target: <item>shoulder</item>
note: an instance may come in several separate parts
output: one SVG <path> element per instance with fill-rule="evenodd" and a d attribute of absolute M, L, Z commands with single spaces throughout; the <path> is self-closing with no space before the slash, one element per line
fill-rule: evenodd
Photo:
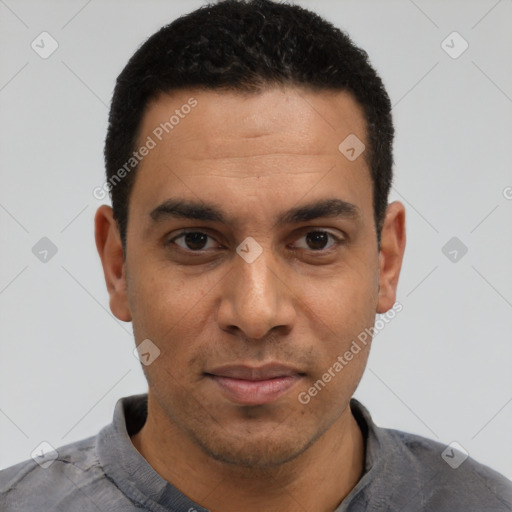
<path fill-rule="evenodd" d="M 494 470 L 472 459 L 461 446 L 454 443 L 448 445 L 417 435 L 393 429 L 379 427 L 374 422 L 368 410 L 356 399 L 351 399 L 351 408 L 365 439 L 365 473 L 352 491 L 346 502 L 346 507 L 339 510 L 380 510 L 384 511 L 399 510 L 410 512 L 430 511 L 441 512 L 510 512 L 512 508 L 512 482 Z"/>
<path fill-rule="evenodd" d="M 512 510 L 512 482 L 494 470 L 472 459 L 462 448 L 455 445 L 445 445 L 424 437 L 392 429 L 379 429 L 390 441 L 390 445 L 403 462 L 404 469 L 415 482 L 417 491 L 423 503 L 428 505 L 429 509 L 439 511 L 457 510 L 497 512 Z"/>
<path fill-rule="evenodd" d="M 0 509 L 4 512 L 10 512 L 16 510 L 27 512 L 45 510 L 62 510 L 75 508 L 82 511 L 97 510 L 95 503 L 94 494 L 99 487 L 111 484 L 105 480 L 105 476 L 96 455 L 96 435 L 86 439 L 63 446 L 40 457 L 24 461 L 0 471 Z"/>

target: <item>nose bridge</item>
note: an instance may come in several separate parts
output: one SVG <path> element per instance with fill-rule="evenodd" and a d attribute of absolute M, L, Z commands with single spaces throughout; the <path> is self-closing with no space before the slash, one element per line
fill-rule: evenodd
<path fill-rule="evenodd" d="M 242 259 L 236 263 L 241 277 L 240 282 L 242 286 L 241 295 L 253 304 L 253 307 L 259 307 L 263 309 L 273 309 L 277 302 L 275 277 L 269 266 L 272 260 L 270 249 L 266 248 L 253 262 Z"/>
<path fill-rule="evenodd" d="M 279 261 L 273 256 L 270 246 L 258 244 L 254 239 L 246 240 L 238 248 L 233 265 L 233 269 L 224 290 L 219 312 L 219 322 L 223 328 L 232 328 L 236 326 L 249 338 L 256 339 L 264 337 L 266 333 L 276 326 L 289 326 L 292 320 L 292 306 L 287 297 L 285 288 L 275 274 L 278 270 Z"/>

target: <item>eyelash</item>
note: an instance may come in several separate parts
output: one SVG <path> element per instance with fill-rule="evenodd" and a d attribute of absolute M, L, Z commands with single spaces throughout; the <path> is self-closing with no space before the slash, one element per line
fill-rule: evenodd
<path fill-rule="evenodd" d="M 322 229 L 312 229 L 304 233 L 300 238 L 302 238 L 312 233 L 324 233 L 331 237 L 335 241 L 334 245 L 325 249 L 317 249 L 319 250 L 299 248 L 316 254 L 326 254 L 331 251 L 334 247 L 338 247 L 342 245 L 347 241 L 344 238 L 337 236 L 330 232 Z M 177 235 L 166 242 L 166 246 L 175 245 L 175 241 L 189 234 L 200 234 L 205 235 L 209 238 L 213 239 L 213 237 L 205 232 L 193 230 L 184 230 Z M 196 250 L 186 249 L 180 246 L 177 246 L 179 250 L 192 254 L 202 255 L 209 251 L 209 249 Z"/>

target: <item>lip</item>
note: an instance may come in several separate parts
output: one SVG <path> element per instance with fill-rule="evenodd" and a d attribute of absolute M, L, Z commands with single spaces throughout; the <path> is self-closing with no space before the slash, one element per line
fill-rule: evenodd
<path fill-rule="evenodd" d="M 270 403 L 276 400 L 288 391 L 304 376 L 303 372 L 289 366 L 278 364 L 268 364 L 260 367 L 254 367 L 243 365 L 233 365 L 216 368 L 205 373 L 207 377 L 217 384 L 224 395 L 229 399 L 242 405 L 257 405 Z"/>

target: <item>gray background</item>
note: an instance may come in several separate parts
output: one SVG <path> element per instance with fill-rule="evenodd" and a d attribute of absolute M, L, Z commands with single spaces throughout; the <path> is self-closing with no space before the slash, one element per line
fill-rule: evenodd
<path fill-rule="evenodd" d="M 395 149 L 396 177 L 392 198 L 404 201 L 408 214 L 408 242 L 398 296 L 404 310 L 375 338 L 369 365 L 356 396 L 369 408 L 378 424 L 414 432 L 447 443 L 457 441 L 476 459 L 512 478 L 512 374 L 512 271 L 511 267 L 512 151 L 512 4 L 511 0 L 449 1 L 300 1 L 346 30 L 369 53 L 392 98 L 397 133 Z M 46 1 L 0 0 L 0 164 L 2 183 L 0 190 L 1 259 L 0 274 L 0 468 L 28 458 L 42 440 L 56 447 L 94 434 L 110 420 L 118 397 L 147 391 L 145 379 L 134 355 L 131 325 L 117 321 L 110 313 L 105 285 L 93 238 L 93 216 L 100 203 L 91 192 L 104 183 L 102 152 L 110 97 L 117 74 L 140 43 L 162 25 L 203 3 L 199 1 Z M 42 31 L 48 31 L 60 47 L 45 60 L 30 47 Z M 456 59 L 447 54 L 440 44 L 455 30 L 470 44 L 468 49 Z M 44 263 L 31 250 L 43 236 L 51 240 L 58 252 Z M 469 250 L 454 262 L 441 251 L 450 238 L 457 237 Z M 451 37 L 446 42 L 456 54 L 462 49 L 462 40 Z"/>

